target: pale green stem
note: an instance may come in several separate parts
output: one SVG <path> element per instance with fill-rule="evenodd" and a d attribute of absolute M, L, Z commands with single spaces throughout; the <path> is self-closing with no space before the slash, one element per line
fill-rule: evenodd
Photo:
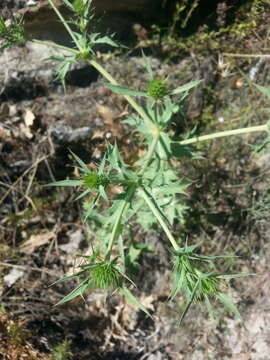
<path fill-rule="evenodd" d="M 82 50 L 72 30 L 58 9 L 53 0 L 48 0 L 48 1 L 53 9 L 64 26 L 71 37 L 74 43 L 81 52 Z"/>
<path fill-rule="evenodd" d="M 268 54 L 247 54 L 231 53 L 223 53 L 224 56 L 233 57 L 254 58 L 270 58 L 270 55 Z"/>
<path fill-rule="evenodd" d="M 264 131 L 268 132 L 268 126 L 269 125 L 266 124 L 262 125 L 243 128 L 232 130 L 224 131 L 196 137 L 194 137 L 190 139 L 183 140 L 179 142 L 182 145 L 187 145 L 199 142 L 211 140 L 218 138 L 230 136 L 235 135 L 240 135 L 248 133 L 256 132 L 260 132 Z"/>
<path fill-rule="evenodd" d="M 151 144 L 146 155 L 145 160 L 145 161 L 142 167 L 138 173 L 138 175 L 143 175 L 143 174 L 145 170 L 148 166 L 152 158 L 154 152 L 158 143 L 160 136 L 161 135 L 156 135 L 153 139 Z"/>
<path fill-rule="evenodd" d="M 131 96 L 127 95 L 122 95 L 133 108 L 143 119 L 148 128 L 152 130 L 153 134 L 157 132 L 157 129 L 153 122 L 152 122 L 144 111 L 141 106 L 136 103 Z M 112 84 L 115 85 L 119 85 L 117 81 L 98 63 L 94 60 L 88 60 L 91 65 L 104 77 Z"/>
<path fill-rule="evenodd" d="M 145 123 L 151 131 L 155 134 L 157 131 L 156 127 L 144 111 L 141 106 L 140 106 L 128 95 L 123 95 L 124 97 L 133 108 L 143 119 Z M 53 9 L 63 24 L 73 40 L 80 52 L 82 52 L 82 49 L 75 36 L 72 30 L 64 18 L 55 5 L 53 1 L 54 0 L 48 0 Z M 89 60 L 89 63 L 98 70 L 98 72 L 104 76 L 111 84 L 118 85 L 117 81 L 99 64 L 94 60 Z"/>
<path fill-rule="evenodd" d="M 105 259 L 109 259 L 112 249 L 114 241 L 115 241 L 120 234 L 119 231 L 119 227 L 121 224 L 121 220 L 122 216 L 128 205 L 136 189 L 136 184 L 133 184 L 129 189 L 126 195 L 125 199 L 123 199 L 119 209 L 118 212 L 112 231 L 111 237 L 106 251 L 105 258 Z"/>
<path fill-rule="evenodd" d="M 151 198 L 143 188 L 140 188 L 140 193 L 148 206 L 160 224 L 167 236 L 173 247 L 177 252 L 180 248 L 171 232 L 163 218 L 159 211 L 156 208 L 151 199 Z"/>
<path fill-rule="evenodd" d="M 64 51 L 70 52 L 74 54 L 79 54 L 79 51 L 75 49 L 70 48 L 63 45 L 58 44 L 53 42 L 40 40 L 36 39 L 32 39 L 31 42 L 46 46 L 59 49 L 62 50 L 66 50 Z"/>

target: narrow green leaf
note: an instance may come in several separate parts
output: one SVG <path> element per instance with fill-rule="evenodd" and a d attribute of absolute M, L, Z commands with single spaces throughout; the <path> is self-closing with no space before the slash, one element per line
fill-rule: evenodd
<path fill-rule="evenodd" d="M 192 81 L 171 91 L 170 94 L 171 95 L 176 95 L 189 90 L 198 85 L 201 81 L 202 80 L 195 80 L 197 81 Z"/>
<path fill-rule="evenodd" d="M 70 301 L 76 297 L 78 296 L 82 296 L 82 295 L 89 286 L 89 278 L 87 278 L 81 282 L 76 288 L 63 298 L 54 305 L 55 306 L 57 306 L 69 301 Z"/>
<path fill-rule="evenodd" d="M 83 181 L 81 180 L 61 180 L 63 181 L 59 181 L 51 183 L 45 185 L 46 187 L 57 186 L 65 186 L 74 187 L 78 186 L 83 185 Z"/>
<path fill-rule="evenodd" d="M 100 197 L 100 194 L 97 194 L 92 203 L 86 211 L 84 219 L 84 222 L 90 217 L 92 213 L 94 208 Z"/>
<path fill-rule="evenodd" d="M 196 284 L 193 289 L 190 299 L 183 312 L 178 323 L 178 324 L 180 327 L 188 311 L 194 300 L 196 293 L 198 287 L 201 281 L 201 278 L 199 278 L 196 283 Z"/>
<path fill-rule="evenodd" d="M 126 263 L 126 260 L 124 247 L 124 243 L 122 235 L 121 234 L 118 238 L 118 242 L 119 252 L 122 260 L 123 266 L 123 272 L 127 271 L 125 270 L 126 266 L 125 267 Z"/>
<path fill-rule="evenodd" d="M 77 277 L 78 277 L 83 274 L 86 270 L 85 269 L 83 270 L 68 276 L 65 276 L 57 280 L 48 286 L 50 287 L 55 285 L 59 283 L 61 283 L 74 278 Z"/>
<path fill-rule="evenodd" d="M 63 0 L 64 4 L 71 10 L 74 11 L 73 5 L 67 0 Z"/>
<path fill-rule="evenodd" d="M 153 79 L 154 75 L 153 77 L 153 73 L 151 65 L 148 57 L 146 56 L 145 55 L 142 49 L 142 54 L 144 61 L 146 69 L 150 77 L 150 79 Z"/>
<path fill-rule="evenodd" d="M 254 84 L 256 88 L 260 91 L 270 99 L 270 87 L 265 87 L 255 84 Z"/>
<path fill-rule="evenodd" d="M 243 277 L 250 276 L 254 276 L 257 274 L 253 273 L 248 273 L 250 274 L 228 274 L 218 275 L 215 277 L 219 278 L 226 279 L 231 279 Z"/>
<path fill-rule="evenodd" d="M 223 293 L 220 293 L 215 296 L 223 303 L 223 304 L 225 308 L 229 311 L 233 313 L 239 318 L 241 319 L 241 313 L 240 315 L 239 311 L 235 305 L 229 297 Z"/>
<path fill-rule="evenodd" d="M 109 200 L 105 191 L 105 190 L 104 186 L 100 185 L 98 189 L 100 194 L 100 195 L 104 200 L 109 201 Z"/>
<path fill-rule="evenodd" d="M 82 170 L 86 173 L 89 173 L 90 171 L 90 170 L 87 166 L 87 164 L 86 164 L 75 154 L 70 150 L 69 150 L 76 161 L 80 166 Z"/>
<path fill-rule="evenodd" d="M 79 196 L 75 198 L 75 202 L 76 201 L 80 199 L 88 194 L 92 192 L 92 189 L 86 189 L 86 190 L 82 192 Z"/>
<path fill-rule="evenodd" d="M 148 97 L 147 93 L 145 92 L 132 89 L 128 88 L 123 86 L 110 84 L 106 84 L 107 89 L 108 88 L 115 93 L 122 95 L 139 96 Z"/>
<path fill-rule="evenodd" d="M 149 312 L 144 305 L 139 302 L 135 296 L 131 293 L 127 287 L 123 285 L 123 286 L 119 288 L 119 290 L 125 297 L 128 302 L 135 307 L 138 308 L 148 315 L 148 316 L 152 318 L 151 314 Z"/>
<path fill-rule="evenodd" d="M 105 36 L 97 38 L 94 42 L 96 43 L 94 44 L 105 44 L 109 45 L 113 47 L 119 47 L 119 44 L 113 40 L 112 39 L 112 38 L 108 36 Z"/>
<path fill-rule="evenodd" d="M 180 274 L 177 268 L 179 266 L 176 266 L 176 268 L 174 272 L 174 279 L 172 288 L 171 293 L 169 297 L 172 301 L 174 299 L 182 288 L 183 286 L 185 274 L 184 268 L 181 269 Z"/>
<path fill-rule="evenodd" d="M 204 295 L 204 301 L 207 309 L 213 322 L 217 323 L 217 319 L 216 319 L 217 317 L 216 312 L 210 301 L 208 296 L 206 295 Z"/>

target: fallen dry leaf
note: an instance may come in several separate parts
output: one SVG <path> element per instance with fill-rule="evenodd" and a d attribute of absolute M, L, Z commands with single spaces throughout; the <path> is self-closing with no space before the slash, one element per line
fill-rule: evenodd
<path fill-rule="evenodd" d="M 55 236 L 54 232 L 51 231 L 47 231 L 47 232 L 35 235 L 33 235 L 25 242 L 19 247 L 20 252 L 27 253 L 25 254 L 30 254 L 34 252 L 35 249 L 41 246 L 46 244 Z"/>
<path fill-rule="evenodd" d="M 27 127 L 31 127 L 34 124 L 35 116 L 31 110 L 29 109 L 28 108 L 25 112 L 24 116 L 24 120 L 25 124 Z"/>

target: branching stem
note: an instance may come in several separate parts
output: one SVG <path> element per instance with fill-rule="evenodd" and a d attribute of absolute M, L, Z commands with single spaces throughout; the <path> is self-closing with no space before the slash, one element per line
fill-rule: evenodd
<path fill-rule="evenodd" d="M 181 141 L 180 142 L 181 145 L 187 145 L 196 143 L 204 141 L 212 140 L 218 138 L 230 136 L 235 135 L 240 135 L 248 133 L 257 132 L 268 131 L 268 126 L 269 125 L 265 124 L 264 125 L 242 128 L 233 130 L 229 130 L 210 134 L 201 136 L 195 137 Z"/>
<path fill-rule="evenodd" d="M 159 140 L 160 136 L 159 134 L 154 137 L 146 155 L 144 164 L 143 165 L 138 174 L 141 175 L 143 175 L 144 172 L 149 165 L 151 161 L 155 150 Z"/>
<path fill-rule="evenodd" d="M 133 108 L 143 119 L 145 123 L 152 132 L 156 132 L 156 127 L 144 111 L 141 106 L 140 106 L 128 95 L 124 95 L 124 97 Z M 80 52 L 83 50 L 80 45 L 75 36 L 72 30 L 52 0 L 48 0 L 53 9 L 65 27 L 67 31 L 70 35 L 75 44 Z M 88 60 L 91 65 L 112 84 L 117 85 L 118 85 L 117 81 L 98 63 L 94 60 Z"/>
<path fill-rule="evenodd" d="M 140 188 L 140 193 L 143 198 L 150 209 L 160 224 L 166 234 L 174 249 L 174 250 L 178 251 L 180 248 L 171 232 L 159 211 L 157 209 L 152 201 L 151 197 L 149 196 L 144 188 Z"/>
<path fill-rule="evenodd" d="M 156 133 L 157 131 L 155 124 L 151 121 L 140 105 L 139 105 L 135 102 L 131 96 L 127 95 L 122 95 L 133 108 L 143 119 L 148 128 L 153 132 Z M 90 64 L 105 78 L 112 84 L 115 85 L 119 85 L 118 83 L 99 63 L 92 59 L 93 60 L 89 60 L 89 64 Z"/>
<path fill-rule="evenodd" d="M 55 4 L 53 0 L 48 0 L 48 1 L 58 17 L 64 26 L 71 37 L 74 43 L 81 52 L 82 50 L 72 30 L 65 19 L 60 12 Z"/>
<path fill-rule="evenodd" d="M 75 49 L 70 48 L 63 45 L 58 44 L 53 42 L 40 40 L 36 39 L 32 39 L 31 42 L 42 45 L 67 51 L 68 52 L 70 52 L 74 54 L 79 54 L 79 51 Z"/>
<path fill-rule="evenodd" d="M 118 210 L 117 217 L 114 224 L 110 240 L 107 249 L 105 256 L 105 259 L 109 259 L 113 246 L 114 241 L 116 240 L 121 233 L 119 230 L 119 226 L 121 225 L 121 220 L 122 216 L 135 192 L 137 184 L 132 184 L 134 185 L 131 185 L 127 192 L 126 197 L 123 199 L 121 204 Z"/>

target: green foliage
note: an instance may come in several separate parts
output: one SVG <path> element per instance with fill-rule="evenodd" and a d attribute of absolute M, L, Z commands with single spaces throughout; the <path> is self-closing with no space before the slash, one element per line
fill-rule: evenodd
<path fill-rule="evenodd" d="M 106 290 L 107 289 L 113 287 L 115 288 L 119 286 L 120 282 L 120 273 L 114 265 L 113 263 L 102 262 L 98 264 L 98 266 L 94 268 L 92 272 L 93 284 L 94 287 Z"/>
<path fill-rule="evenodd" d="M 58 76 L 64 86 L 66 76 L 72 63 L 83 59 L 96 68 L 110 83 L 106 85 L 114 92 L 123 96 L 138 114 L 124 121 L 140 133 L 142 141 L 140 147 L 146 149 L 140 158 L 127 165 L 116 144 L 108 144 L 104 155 L 94 173 L 76 154 L 72 153 L 79 175 L 78 179 L 70 179 L 54 182 L 47 186 L 65 186 L 78 188 L 77 200 L 83 199 L 84 220 L 88 222 L 95 237 L 93 255 L 82 257 L 83 261 L 73 275 L 65 276 L 53 284 L 58 284 L 70 280 L 77 281 L 77 286 L 55 305 L 60 305 L 79 296 L 83 298 L 89 289 L 94 287 L 104 290 L 105 294 L 118 292 L 124 296 L 126 300 L 150 316 L 148 310 L 135 298 L 130 289 L 134 287 L 132 270 L 138 266 L 141 253 L 150 249 L 146 244 L 136 242 L 133 233 L 139 227 L 146 231 L 156 231 L 158 224 L 167 237 L 172 247 L 171 254 L 174 262 L 173 271 L 173 283 L 170 298 L 174 299 L 181 294 L 185 296 L 185 307 L 179 322 L 182 322 L 192 304 L 203 302 L 210 313 L 214 313 L 212 303 L 218 299 L 227 310 L 239 315 L 235 306 L 225 294 L 225 280 L 247 275 L 245 274 L 218 274 L 214 263 L 217 258 L 223 258 L 227 256 L 208 256 L 197 253 L 197 245 L 181 247 L 182 238 L 173 234 L 175 223 L 184 224 L 185 213 L 188 208 L 184 201 L 189 183 L 183 178 L 179 179 L 179 158 L 200 159 L 193 144 L 223 136 L 242 134 L 254 131 L 269 131 L 269 124 L 255 127 L 202 136 L 197 136 L 195 128 L 181 141 L 173 135 L 172 123 L 175 114 L 179 112 L 188 93 L 193 87 L 199 85 L 200 81 L 193 81 L 170 90 L 165 81 L 155 76 L 148 57 L 142 54 L 147 72 L 150 80 L 144 92 L 119 85 L 116 81 L 96 60 L 95 45 L 104 44 L 116 47 L 119 46 L 111 37 L 88 31 L 90 22 L 94 18 L 90 0 L 76 0 L 72 2 L 64 0 L 65 5 L 74 13 L 74 18 L 71 22 L 77 29 L 73 30 L 55 6 L 53 0 L 48 0 L 72 38 L 77 49 L 69 49 L 59 45 L 60 49 L 70 50 L 71 56 L 53 57 L 60 62 L 57 67 Z M 2 34 L 9 31 L 1 21 L 0 26 Z M 132 97 L 142 97 L 140 106 Z M 193 10 L 198 2 L 193 0 Z M 263 89 L 264 94 L 268 95 L 268 90 Z M 192 14 L 187 14 L 186 21 Z"/>
<path fill-rule="evenodd" d="M 167 94 L 167 86 L 165 81 L 161 79 L 157 78 L 151 79 L 147 86 L 147 94 L 150 98 L 151 97 L 156 100 L 160 100 L 164 98 Z"/>
<path fill-rule="evenodd" d="M 231 301 L 223 292 L 225 288 L 224 280 L 227 279 L 237 278 L 241 276 L 247 276 L 253 274 L 219 274 L 215 272 L 214 259 L 231 258 L 234 256 L 209 256 L 201 255 L 195 252 L 199 245 L 194 245 L 192 246 L 186 246 L 177 251 L 171 250 L 175 258 L 173 271 L 174 277 L 170 298 L 173 299 L 177 296 L 180 291 L 183 291 L 187 304 L 181 316 L 179 324 L 182 322 L 192 302 L 200 302 L 204 301 L 207 308 L 209 309 L 210 299 L 215 299 L 220 301 L 228 311 L 232 312 L 239 317 L 240 315 L 237 309 Z M 209 273 L 205 273 L 203 263 L 207 263 L 208 267 L 207 268 L 213 270 Z M 214 316 L 215 312 L 211 309 L 211 315 Z"/>
<path fill-rule="evenodd" d="M 0 50 L 3 50 L 17 44 L 19 44 L 25 41 L 24 27 L 23 24 L 22 19 L 21 21 L 15 20 L 9 24 L 7 25 L 8 21 L 5 21 L 3 17 L 1 15 L 0 17 L 0 39 L 3 38 L 0 41 Z"/>
<path fill-rule="evenodd" d="M 66 339 L 61 343 L 56 345 L 55 345 L 51 351 L 53 360 L 67 360 L 71 358 L 72 354 L 71 350 L 70 352 L 71 341 Z"/>

